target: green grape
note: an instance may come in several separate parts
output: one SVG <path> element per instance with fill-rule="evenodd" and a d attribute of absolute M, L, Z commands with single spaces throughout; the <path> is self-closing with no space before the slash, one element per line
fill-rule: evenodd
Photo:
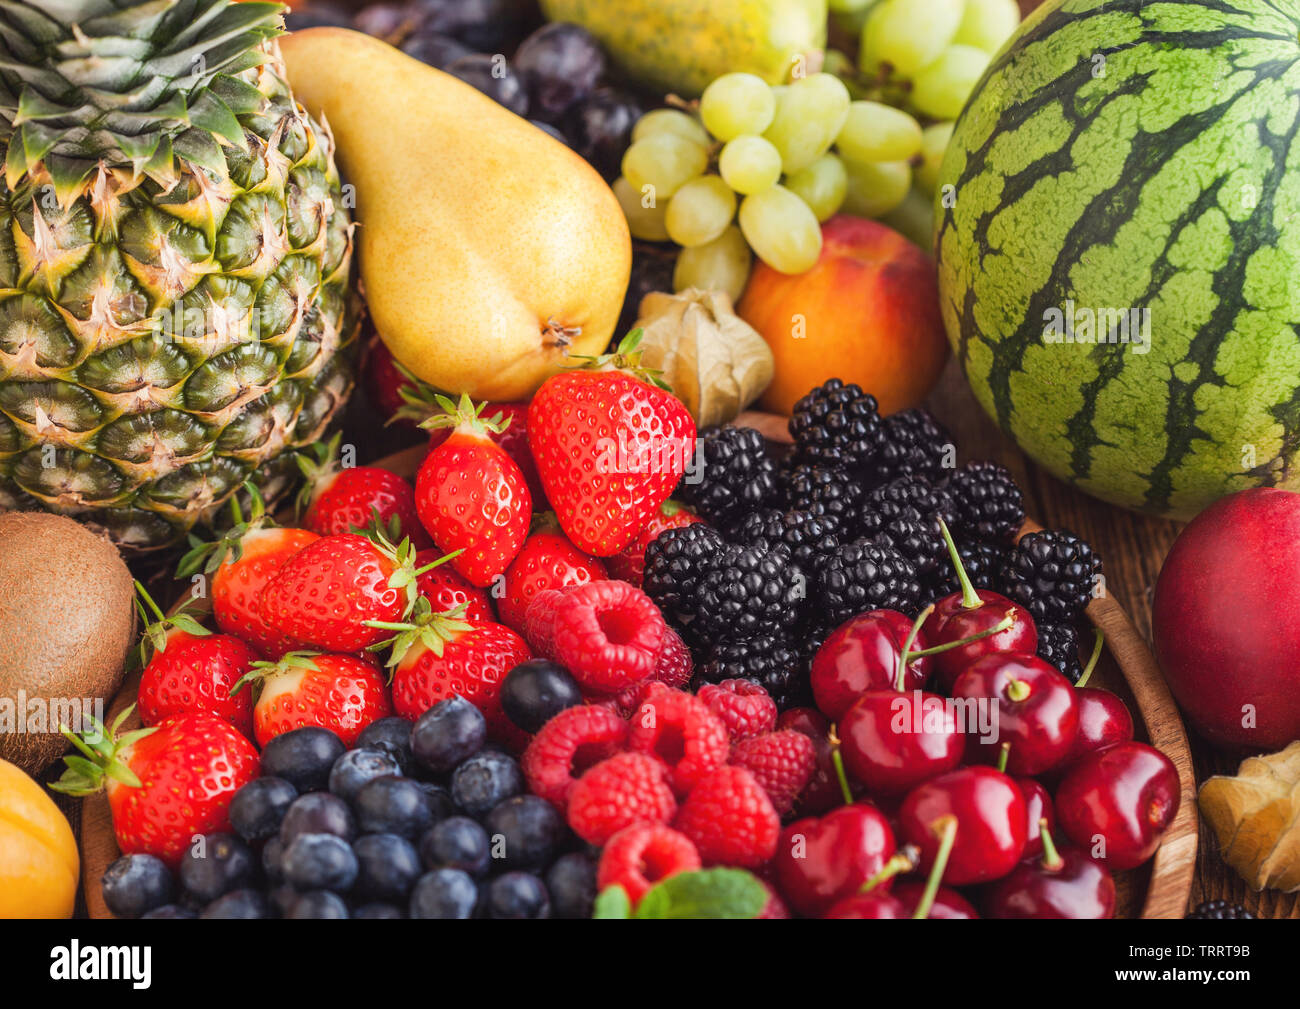
<path fill-rule="evenodd" d="M 834 154 L 828 152 L 804 170 L 787 177 L 785 186 L 808 205 L 819 222 L 824 222 L 836 213 L 844 201 L 847 190 L 847 173 L 843 162 Z"/>
<path fill-rule="evenodd" d="M 1020 22 L 1020 13 L 1016 0 L 967 0 L 961 23 L 952 42 L 976 47 L 990 54 L 996 53 L 1002 45 L 1014 32 Z"/>
<path fill-rule="evenodd" d="M 783 273 L 796 274 L 805 272 L 816 263 L 821 251 L 822 239 L 820 226 L 808 205 L 783 186 L 775 185 L 742 201 L 739 213 L 739 223 L 744 236 L 756 255 L 771 267 Z"/>
<path fill-rule="evenodd" d="M 922 131 L 918 122 L 906 112 L 878 102 L 870 101 L 856 101 L 851 104 L 848 116 L 836 140 L 836 146 L 841 156 L 848 160 L 867 163 L 910 159 L 922 149 Z"/>
<path fill-rule="evenodd" d="M 780 178 L 782 166 L 781 155 L 773 144 L 759 136 L 743 135 L 728 142 L 721 151 L 718 164 L 722 179 L 737 193 L 748 195 L 760 192 L 776 184 Z"/>
<path fill-rule="evenodd" d="M 776 102 L 769 85 L 761 78 L 753 74 L 737 72 L 723 75 L 709 84 L 701 97 L 699 111 L 704 125 L 713 136 L 725 142 L 743 134 L 761 134 L 770 124 L 775 113 Z"/>
<path fill-rule="evenodd" d="M 796 80 L 783 91 L 777 93 L 776 112 L 773 121 L 762 135 L 778 149 L 785 173 L 797 172 L 810 165 L 829 149 L 844 123 L 850 104 L 850 96 L 844 83 L 831 74 L 819 73 Z"/>
<path fill-rule="evenodd" d="M 922 163 L 916 170 L 916 183 L 926 193 L 932 196 L 938 188 L 938 178 L 941 164 L 956 123 L 950 121 L 933 124 L 923 131 L 921 152 Z"/>
<path fill-rule="evenodd" d="M 828 0 L 828 8 L 831 12 L 838 13 L 852 13 L 864 9 L 872 4 L 875 0 Z"/>
<path fill-rule="evenodd" d="M 892 228 L 926 251 L 930 251 L 933 239 L 934 223 L 933 202 L 914 186 L 906 195 L 900 204 L 879 218 L 880 222 Z"/>
<path fill-rule="evenodd" d="M 886 64 L 899 76 L 907 78 L 938 58 L 951 42 L 962 20 L 965 0 L 884 0 L 870 12 L 863 29 L 859 61 L 863 70 L 874 76 Z"/>
<path fill-rule="evenodd" d="M 633 187 L 644 195 L 648 186 L 656 202 L 666 203 L 677 190 L 688 181 L 704 173 L 708 163 L 708 154 L 704 147 L 671 133 L 654 133 L 632 144 L 625 153 L 622 162 L 622 174 Z"/>
<path fill-rule="evenodd" d="M 707 148 L 711 143 L 711 139 L 703 126 L 692 116 L 678 109 L 660 108 L 641 116 L 630 135 L 633 143 L 651 135 L 665 133 L 672 134 Z"/>
<path fill-rule="evenodd" d="M 865 164 L 847 163 L 848 187 L 844 207 L 847 213 L 861 217 L 875 218 L 886 214 L 903 202 L 911 186 L 911 166 L 907 161 Z"/>
<path fill-rule="evenodd" d="M 695 179 L 682 186 L 668 203 L 665 222 L 669 237 L 682 247 L 692 247 L 707 243 L 717 238 L 731 222 L 736 210 L 735 194 L 722 179 L 715 175 L 707 175 Z"/>
<path fill-rule="evenodd" d="M 987 52 L 967 45 L 952 45 L 936 60 L 922 69 L 913 79 L 912 102 L 921 113 L 936 119 L 956 119 L 991 59 Z"/>
<path fill-rule="evenodd" d="M 734 302 L 739 300 L 747 282 L 752 262 L 751 252 L 739 228 L 732 224 L 713 242 L 681 250 L 674 271 L 674 290 L 679 292 L 688 288 L 725 291 Z"/>
<path fill-rule="evenodd" d="M 656 201 L 654 205 L 646 207 L 640 191 L 636 190 L 626 178 L 620 176 L 612 185 L 612 189 L 623 211 L 632 237 L 647 241 L 667 241 L 669 237 L 666 227 L 665 220 L 668 201 Z"/>

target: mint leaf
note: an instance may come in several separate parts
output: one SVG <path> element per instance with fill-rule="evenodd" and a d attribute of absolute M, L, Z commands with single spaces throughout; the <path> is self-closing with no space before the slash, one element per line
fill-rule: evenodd
<path fill-rule="evenodd" d="M 633 917 L 668 919 L 752 919 L 761 912 L 769 897 L 768 891 L 758 879 L 744 870 L 720 868 L 683 873 L 671 877 L 655 885 L 640 901 Z"/>
<path fill-rule="evenodd" d="M 611 885 L 599 894 L 594 902 L 592 919 L 626 919 L 631 917 L 631 903 L 625 890 L 620 885 Z"/>

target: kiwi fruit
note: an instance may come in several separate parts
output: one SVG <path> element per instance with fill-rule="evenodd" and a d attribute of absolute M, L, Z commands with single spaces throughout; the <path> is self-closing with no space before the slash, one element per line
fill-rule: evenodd
<path fill-rule="evenodd" d="M 112 543 L 72 519 L 43 512 L 0 512 L 0 757 L 35 775 L 66 751 L 67 745 L 56 724 L 32 726 L 33 701 L 44 701 L 48 720 L 58 716 L 66 701 L 100 702 L 105 714 L 122 681 L 124 666 L 135 637 L 134 585 L 130 572 Z M 50 707 L 50 698 L 59 700 L 58 709 Z"/>

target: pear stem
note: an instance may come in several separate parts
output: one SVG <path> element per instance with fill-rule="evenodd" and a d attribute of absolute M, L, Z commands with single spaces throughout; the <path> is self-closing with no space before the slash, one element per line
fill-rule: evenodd
<path fill-rule="evenodd" d="M 1096 628 L 1095 632 L 1093 649 L 1090 657 L 1080 678 L 1075 685 L 1076 689 L 1086 686 L 1099 660 L 1104 642 L 1104 633 L 1100 628 Z"/>
<path fill-rule="evenodd" d="M 940 844 L 922 896 L 913 914 L 913 919 L 927 919 L 935 898 L 955 841 L 957 829 L 957 820 L 953 815 L 941 817 L 931 828 L 940 836 Z"/>

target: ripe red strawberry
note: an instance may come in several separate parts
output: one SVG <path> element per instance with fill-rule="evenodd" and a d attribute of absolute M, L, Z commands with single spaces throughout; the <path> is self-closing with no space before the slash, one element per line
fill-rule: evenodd
<path fill-rule="evenodd" d="M 403 390 L 412 391 L 417 380 L 399 364 L 376 333 L 372 333 L 363 345 L 361 366 L 362 380 L 367 394 L 376 410 L 385 421 L 400 422 L 406 427 L 415 428 L 418 422 L 417 418 L 398 415 L 406 403 Z"/>
<path fill-rule="evenodd" d="M 316 443 L 309 453 L 299 453 L 297 460 L 306 480 L 297 500 L 303 512 L 302 526 L 321 535 L 327 535 L 367 529 L 376 519 L 395 541 L 407 536 L 417 548 L 429 547 L 432 541 L 418 519 L 412 485 L 395 473 L 373 466 L 341 466 L 339 462 L 340 435 L 336 435 L 328 444 Z"/>
<path fill-rule="evenodd" d="M 788 729 L 741 740 L 733 747 L 729 763 L 748 769 L 767 794 L 778 814 L 783 815 L 790 812 L 800 794 L 810 781 L 816 769 L 816 752 L 812 739 L 800 732 Z"/>
<path fill-rule="evenodd" d="M 495 617 L 486 591 L 471 584 L 448 563 L 442 563 L 435 567 L 430 567 L 444 556 L 435 547 L 416 553 L 415 564 L 419 572 L 416 581 L 419 594 L 429 600 L 432 612 L 442 613 L 464 607 L 461 617 L 468 622 L 474 624 L 495 622 Z"/>
<path fill-rule="evenodd" d="M 695 450 L 696 428 L 689 412 L 670 392 L 619 368 L 635 369 L 640 331 L 632 332 L 616 354 L 597 358 L 592 367 L 567 371 L 547 379 L 533 398 L 528 413 L 529 441 L 547 497 L 569 539 L 582 550 L 599 557 L 609 557 L 625 549 L 651 519 L 676 486 Z"/>
<path fill-rule="evenodd" d="M 545 589 L 559 589 L 607 579 L 605 565 L 599 560 L 577 549 L 550 520 L 534 531 L 505 572 L 503 589 L 498 600 L 498 609 L 502 623 L 521 633 L 524 628 L 524 618 L 528 605 L 537 593 Z"/>
<path fill-rule="evenodd" d="M 417 475 L 416 500 L 419 517 L 439 548 L 444 551 L 462 551 L 452 563 L 474 586 L 487 586 L 509 566 L 526 538 L 532 510 L 531 495 L 518 465 L 488 437 L 489 430 L 502 428 L 499 415 L 484 420 L 480 415 L 486 403 L 475 409 L 464 395 L 457 406 L 443 396 L 438 399 L 446 411 L 439 420 L 454 427 L 448 439 L 428 454 Z"/>
<path fill-rule="evenodd" d="M 233 725 L 212 715 L 195 713 L 173 717 L 153 727 L 116 735 L 132 708 L 127 708 L 108 729 L 96 721 L 83 739 L 64 731 L 82 755 L 65 757 L 68 770 L 52 788 L 73 795 L 87 795 L 102 789 L 106 790 L 118 846 L 124 854 L 145 853 L 155 855 L 174 868 L 196 836 L 231 830 L 227 811 L 234 792 L 259 775 L 259 753 Z"/>
<path fill-rule="evenodd" d="M 668 529 L 680 527 L 704 521 L 678 502 L 670 499 L 661 504 L 646 525 L 623 551 L 608 558 L 606 564 L 611 577 L 621 579 L 641 588 L 643 580 L 646 549 L 660 534 Z"/>
<path fill-rule="evenodd" d="M 262 748 L 275 736 L 303 726 L 317 726 L 330 729 L 350 748 L 361 731 L 372 722 L 393 714 L 384 675 L 370 662 L 352 655 L 292 652 L 275 663 L 258 662 L 241 681 L 240 688 L 253 687 L 258 692 L 253 711 L 256 741 Z M 246 695 L 253 690 L 240 690 Z"/>

